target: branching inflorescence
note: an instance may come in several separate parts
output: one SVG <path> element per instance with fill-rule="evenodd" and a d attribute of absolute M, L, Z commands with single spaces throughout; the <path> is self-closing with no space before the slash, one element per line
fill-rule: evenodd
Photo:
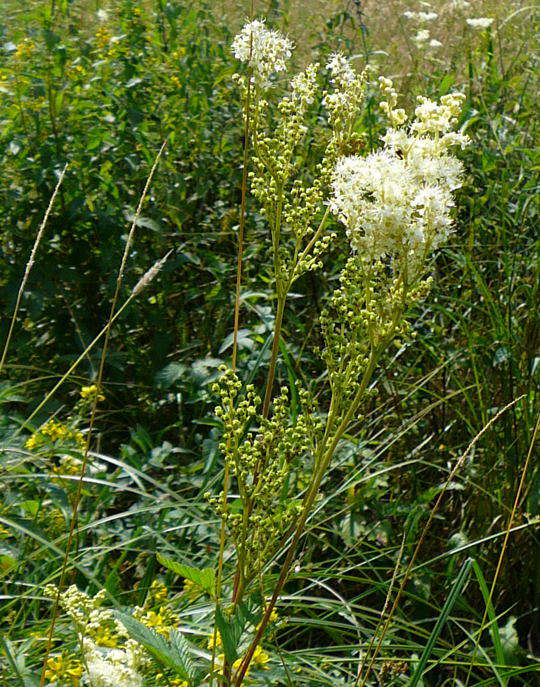
<path fill-rule="evenodd" d="M 207 573 L 196 571 L 190 582 L 216 601 L 215 626 L 211 634 L 212 659 L 200 652 L 196 660 L 200 670 L 185 670 L 174 683 L 170 672 L 155 684 L 196 685 L 217 681 L 222 685 L 242 685 L 252 665 L 265 669 L 269 659 L 259 646 L 276 614 L 274 608 L 289 575 L 299 542 L 337 448 L 352 422 L 360 420 L 364 404 L 375 392 L 371 384 L 374 371 L 393 340 L 415 335 L 407 318 L 412 306 L 426 296 L 430 287 L 429 267 L 431 254 L 446 241 L 452 230 L 453 193 L 461 185 L 462 165 L 450 151 L 468 144 L 467 137 L 456 131 L 464 97 L 457 92 L 446 95 L 436 102 L 420 97 L 412 122 L 398 104 L 398 95 L 389 78 L 378 79 L 383 96 L 380 106 L 389 123 L 380 149 L 361 155 L 366 146 L 359 120 L 368 79 L 367 69 L 359 74 L 343 55 L 334 53 L 324 67 L 312 64 L 287 82 L 284 94 L 271 106 L 277 75 L 286 71 L 293 45 L 288 39 L 257 20 L 247 23 L 233 41 L 233 55 L 246 65 L 246 74 L 234 76 L 245 99 L 244 117 L 252 148 L 250 187 L 268 227 L 276 308 L 273 340 L 266 382 L 260 393 L 253 385 L 244 386 L 236 370 L 224 368 L 212 391 L 220 398 L 214 414 L 221 425 L 220 449 L 226 468 L 225 489 L 217 496 L 208 495 L 234 548 L 236 568 L 230 588 L 230 603 L 221 603 L 221 571 L 217 591 Z M 324 254 L 337 243 L 339 226 L 344 226 L 350 249 L 339 279 L 320 316 L 325 374 L 308 388 L 282 388 L 274 394 L 276 366 L 287 299 L 292 285 L 305 273 L 322 267 Z M 115 685 L 139 685 L 150 669 L 136 640 L 127 638 L 124 624 L 100 606 L 102 599 L 90 601 L 72 589 L 62 596 L 62 603 L 78 627 L 85 666 L 77 669 L 96 687 L 112 684 L 105 673 L 115 674 Z M 174 613 L 164 605 L 157 612 L 148 607 L 135 608 L 133 619 L 173 643 L 161 645 L 163 652 L 180 641 Z M 282 557 L 277 578 L 271 586 L 266 573 Z M 311 145 L 316 162 L 307 164 L 306 151 Z M 246 608 L 246 601 L 260 605 L 256 613 Z"/>

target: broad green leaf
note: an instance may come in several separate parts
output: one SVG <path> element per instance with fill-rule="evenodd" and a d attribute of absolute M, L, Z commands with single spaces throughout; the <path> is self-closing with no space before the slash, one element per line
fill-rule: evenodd
<path fill-rule="evenodd" d="M 116 616 L 124 626 L 132 639 L 142 645 L 157 662 L 174 670 L 178 676 L 185 680 L 190 679 L 193 669 L 193 665 L 190 659 L 188 663 L 185 662 L 185 654 L 189 651 L 187 643 L 179 650 L 179 641 L 175 634 L 175 644 L 169 644 L 166 639 L 135 619 L 131 616 L 117 611 Z"/>
<path fill-rule="evenodd" d="M 209 595 L 214 597 L 215 583 L 215 571 L 211 568 L 200 569 L 183 564 L 166 557 L 158 553 L 157 556 L 159 562 L 177 574 L 192 582 Z"/>
<path fill-rule="evenodd" d="M 215 616 L 217 626 L 220 633 L 225 656 L 228 662 L 232 664 L 238 657 L 238 648 L 247 622 L 254 622 L 254 617 L 245 604 L 240 604 L 233 616 L 228 617 L 218 608 Z"/>

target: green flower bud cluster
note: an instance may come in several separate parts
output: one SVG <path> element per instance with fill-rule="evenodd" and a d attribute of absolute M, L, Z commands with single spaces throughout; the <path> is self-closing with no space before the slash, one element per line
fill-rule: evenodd
<path fill-rule="evenodd" d="M 372 359 L 377 357 L 394 339 L 412 336 L 411 328 L 406 318 L 406 314 L 411 305 L 425 298 L 431 284 L 430 277 L 412 284 L 407 282 L 404 272 L 382 260 L 371 261 L 357 254 L 352 254 L 340 275 L 340 285 L 334 292 L 327 307 L 322 311 L 320 319 L 325 345 L 322 355 L 327 367 L 334 405 L 335 421 L 340 420 L 360 387 L 362 375 Z M 363 392 L 367 398 L 372 392 L 367 389 Z"/>
<path fill-rule="evenodd" d="M 324 92 L 322 101 L 328 111 L 328 118 L 335 140 L 342 143 L 349 138 L 364 99 L 368 72 L 368 67 L 359 74 L 353 69 L 342 56 L 337 55 L 326 65 L 331 77 L 331 81 L 334 86 L 333 90 Z M 339 66 L 339 62 L 347 63 L 343 72 Z"/>
<path fill-rule="evenodd" d="M 236 547 L 245 580 L 250 580 L 257 576 L 267 563 L 298 515 L 301 503 L 289 482 L 291 468 L 312 453 L 317 434 L 321 433 L 321 422 L 312 418 L 308 394 L 303 390 L 299 395 L 303 411 L 295 418 L 291 418 L 288 388 L 284 387 L 273 402 L 271 416 L 265 419 L 259 412 L 260 400 L 252 386 L 246 387 L 245 393 L 240 397 L 241 383 L 233 370 L 223 370 L 223 375 L 213 389 L 220 397 L 221 402 L 215 410 L 223 425 L 220 448 L 237 487 L 240 500 L 230 501 L 222 495 L 209 499 L 226 524 Z"/>

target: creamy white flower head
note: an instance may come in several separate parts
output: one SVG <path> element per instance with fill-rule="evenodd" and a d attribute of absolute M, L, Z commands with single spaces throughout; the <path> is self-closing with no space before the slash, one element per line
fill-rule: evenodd
<path fill-rule="evenodd" d="M 439 41 L 435 39 L 431 39 L 429 42 L 429 48 L 435 50 L 440 49 L 438 48 L 442 47 L 442 43 Z"/>
<path fill-rule="evenodd" d="M 131 665 L 131 659 L 127 652 L 120 649 L 101 650 L 92 642 L 84 641 L 86 676 L 92 687 L 143 687 L 143 678 Z"/>
<path fill-rule="evenodd" d="M 461 186 L 463 169 L 461 162 L 449 153 L 449 147 L 467 143 L 467 137 L 446 129 L 456 123 L 463 99 L 459 93 L 441 97 L 441 104 L 422 98 L 416 113 L 417 119 L 410 127 L 390 128 L 383 137 L 384 148 L 365 157 L 354 156 L 341 158 L 335 168 L 332 182 L 333 192 L 330 209 L 344 224 L 353 248 L 372 260 L 385 255 L 398 259 L 405 259 L 414 271 L 420 266 L 428 253 L 434 250 L 448 237 L 452 227 L 451 209 L 453 205 L 452 191 Z M 391 90 L 391 82 L 382 78 L 383 89 Z"/>
<path fill-rule="evenodd" d="M 470 7 L 471 3 L 467 0 L 451 0 L 450 6 L 454 9 L 466 9 Z"/>
<path fill-rule="evenodd" d="M 462 104 L 465 96 L 459 93 L 453 93 L 441 97 L 441 103 L 439 104 L 422 96 L 418 96 L 419 104 L 415 110 L 415 113 L 417 121 L 412 125 L 411 131 L 421 134 L 427 134 L 447 133 L 457 122 L 457 117 L 460 113 Z"/>
<path fill-rule="evenodd" d="M 402 15 L 408 19 L 414 20 L 420 22 L 429 22 L 433 21 L 438 18 L 438 14 L 434 12 L 429 12 L 417 11 L 419 12 L 406 11 Z"/>
<path fill-rule="evenodd" d="M 262 85 L 266 85 L 271 74 L 286 70 L 286 60 L 291 57 L 293 46 L 292 42 L 278 32 L 266 28 L 264 21 L 255 20 L 245 24 L 240 33 L 235 36 L 232 45 L 234 56 L 240 61 L 250 63 L 253 70 L 254 79 Z"/>
<path fill-rule="evenodd" d="M 103 9 L 99 9 L 96 13 L 96 15 L 97 19 L 101 22 L 105 22 L 109 19 L 109 14 L 107 10 Z"/>
<path fill-rule="evenodd" d="M 423 45 L 423 44 L 428 42 L 430 38 L 430 34 L 429 30 L 424 29 L 417 32 L 416 36 L 413 38 L 414 42 L 418 45 Z"/>
<path fill-rule="evenodd" d="M 466 23 L 472 28 L 478 30 L 486 29 L 494 23 L 494 18 L 467 18 Z"/>
<path fill-rule="evenodd" d="M 353 82 L 356 77 L 356 74 L 349 61 L 345 56 L 340 53 L 333 53 L 330 57 L 329 61 L 326 66 L 331 75 L 331 83 L 339 87 L 343 87 L 348 85 Z"/>

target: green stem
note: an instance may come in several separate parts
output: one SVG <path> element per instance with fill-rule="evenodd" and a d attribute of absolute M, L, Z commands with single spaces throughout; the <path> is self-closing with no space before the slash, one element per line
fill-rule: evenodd
<path fill-rule="evenodd" d="M 254 652 L 262 637 L 278 598 L 287 580 L 299 540 L 303 533 L 305 525 L 319 490 L 322 480 L 331 461 L 337 446 L 361 402 L 375 367 L 384 347 L 382 346 L 372 352 L 358 390 L 349 408 L 334 435 L 329 447 L 325 449 L 326 441 L 322 445 L 318 455 L 322 457 L 316 466 L 314 476 L 304 499 L 301 515 L 293 535 L 271 599 L 266 608 L 261 622 L 236 675 L 235 686 L 240 687 L 251 662 Z M 327 420 L 327 427 L 331 424 L 334 418 L 332 413 Z"/>
<path fill-rule="evenodd" d="M 270 364 L 266 384 L 265 394 L 262 411 L 263 419 L 268 417 L 276 368 L 277 358 L 279 348 L 281 333 L 283 317 L 286 299 L 286 295 L 278 295 L 278 302 L 276 314 Z"/>

